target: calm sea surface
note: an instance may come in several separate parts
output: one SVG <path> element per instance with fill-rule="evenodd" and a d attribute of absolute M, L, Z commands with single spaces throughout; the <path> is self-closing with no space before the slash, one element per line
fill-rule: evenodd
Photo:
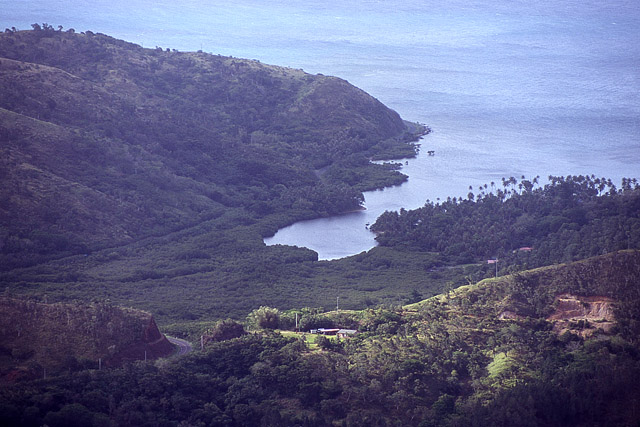
<path fill-rule="evenodd" d="M 476 186 L 511 176 L 594 174 L 619 181 L 623 177 L 640 177 L 640 8 L 637 1 L 550 0 L 530 1 L 442 1 L 382 0 L 233 1 L 99 0 L 88 2 L 72 0 L 0 0 L 0 26 L 27 29 L 35 22 L 107 34 L 150 47 L 158 46 L 242 57 L 345 78 L 399 112 L 405 119 L 426 123 L 435 131 L 422 141 L 423 150 L 436 150 L 436 156 L 419 156 L 403 168 L 410 181 L 399 187 L 366 193 L 367 211 L 300 223 L 279 231 L 267 244 L 290 244 L 316 249 L 321 259 L 334 259 L 358 253 L 376 245 L 365 226 L 386 210 L 421 207 L 425 200 L 467 195 L 469 185 Z"/>

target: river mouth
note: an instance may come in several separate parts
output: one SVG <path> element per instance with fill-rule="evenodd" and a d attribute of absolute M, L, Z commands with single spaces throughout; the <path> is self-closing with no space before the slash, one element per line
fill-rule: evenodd
<path fill-rule="evenodd" d="M 575 153 L 575 149 L 570 149 L 568 154 L 554 146 L 541 143 L 524 148 L 521 139 L 509 132 L 510 138 L 501 139 L 499 144 L 480 134 L 471 136 L 460 132 L 450 123 L 438 122 L 429 124 L 435 131 L 420 139 L 421 148 L 416 158 L 395 160 L 402 163 L 400 171 L 408 176 L 408 180 L 400 185 L 363 193 L 365 198 L 365 210 L 324 218 L 302 221 L 281 229 L 273 236 L 263 240 L 266 245 L 280 244 L 307 248 L 317 252 L 319 260 L 334 260 L 359 254 L 377 246 L 375 235 L 367 227 L 374 224 L 379 216 L 386 211 L 412 210 L 423 206 L 428 200 L 437 203 L 450 197 L 467 198 L 469 193 L 478 194 L 480 185 L 489 190 L 501 186 L 502 178 L 525 176 L 528 180 L 536 176 L 542 177 L 542 183 L 548 175 L 561 176 L 592 173 L 605 177 L 607 170 L 613 180 L 619 182 L 623 172 L 611 173 L 609 161 L 601 165 L 593 164 Z"/>
<path fill-rule="evenodd" d="M 365 227 L 370 216 L 368 210 L 356 211 L 335 216 L 297 222 L 278 231 L 274 236 L 264 239 L 266 246 L 279 244 L 292 246 L 305 247 L 318 253 L 318 260 L 333 260 L 348 257 L 368 250 L 376 246 L 375 235 Z"/>
<path fill-rule="evenodd" d="M 374 163 L 395 162 L 402 164 L 401 172 L 409 176 L 409 180 L 402 184 L 382 189 L 364 192 L 365 202 L 365 209 L 324 218 L 301 221 L 280 229 L 274 236 L 263 239 L 267 246 L 279 244 L 292 246 L 305 247 L 316 252 L 319 260 L 333 260 L 355 255 L 369 250 L 377 246 L 375 235 L 368 229 L 384 211 L 397 211 L 402 208 L 409 209 L 414 209 L 423 205 L 427 199 L 420 194 L 426 194 L 425 181 L 422 176 L 429 171 L 436 156 L 426 152 L 437 149 L 430 146 L 430 148 L 421 150 L 416 158 L 382 161 L 378 161 Z M 429 142 L 429 135 L 425 140 L 423 136 L 418 143 L 422 145 Z"/>
<path fill-rule="evenodd" d="M 391 161 L 403 164 L 400 171 L 409 177 L 407 181 L 399 185 L 363 193 L 365 198 L 364 210 L 323 218 L 301 221 L 280 229 L 274 236 L 263 239 L 267 246 L 278 244 L 308 248 L 316 252 L 319 260 L 335 260 L 359 254 L 377 246 L 374 233 L 369 230 L 369 226 L 374 224 L 379 216 L 386 211 L 412 210 L 423 206 L 428 200 L 436 203 L 449 197 L 467 197 L 470 185 L 477 194 L 477 188 L 485 184 L 500 183 L 502 177 L 527 175 L 536 176 L 533 170 L 526 170 L 525 163 L 533 167 L 536 163 L 531 157 L 523 156 L 517 161 L 512 160 L 513 153 L 505 147 L 499 157 L 488 147 L 477 144 L 475 139 L 467 140 L 454 136 L 450 133 L 435 131 L 419 139 L 420 149 L 418 155 L 414 158 Z M 538 156 L 536 152 L 530 151 L 528 156 Z"/>

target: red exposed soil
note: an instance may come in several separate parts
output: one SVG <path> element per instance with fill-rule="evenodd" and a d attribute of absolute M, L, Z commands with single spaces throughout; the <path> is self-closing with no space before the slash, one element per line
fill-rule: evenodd
<path fill-rule="evenodd" d="M 607 333 L 615 326 L 614 306 L 615 302 L 613 299 L 602 296 L 579 296 L 568 294 L 562 294 L 557 296 L 555 301 L 556 311 L 546 319 L 554 323 L 554 328 L 559 334 L 568 331 L 575 333 L 584 337 L 592 335 L 599 331 Z"/>

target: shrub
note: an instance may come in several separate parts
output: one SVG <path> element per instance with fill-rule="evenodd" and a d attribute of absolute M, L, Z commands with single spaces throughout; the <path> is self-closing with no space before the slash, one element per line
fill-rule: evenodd
<path fill-rule="evenodd" d="M 266 329 L 274 329 L 278 328 L 280 321 L 280 311 L 276 308 L 261 306 L 261 307 L 252 311 L 247 317 L 247 321 L 250 326 L 255 328 Z"/>
<path fill-rule="evenodd" d="M 246 332 L 243 325 L 231 319 L 219 320 L 209 332 L 206 335 L 207 340 L 218 341 L 222 341 L 230 339 L 237 338 L 246 334 Z"/>

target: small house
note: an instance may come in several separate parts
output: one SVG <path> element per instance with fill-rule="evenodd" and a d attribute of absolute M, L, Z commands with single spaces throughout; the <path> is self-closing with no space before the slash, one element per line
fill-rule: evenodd
<path fill-rule="evenodd" d="M 337 333 L 340 329 L 332 329 L 322 328 L 318 328 L 315 333 L 325 335 L 336 335 Z"/>

